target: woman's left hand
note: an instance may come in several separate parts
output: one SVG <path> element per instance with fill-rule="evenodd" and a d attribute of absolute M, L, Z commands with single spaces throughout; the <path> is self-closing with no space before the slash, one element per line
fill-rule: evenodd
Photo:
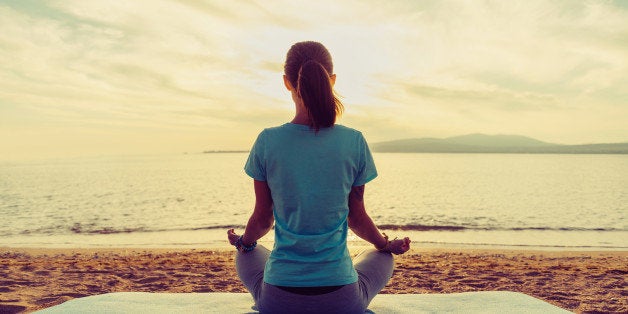
<path fill-rule="evenodd" d="M 227 233 L 228 237 L 228 239 L 231 245 L 236 245 L 237 242 L 240 236 L 241 235 L 236 234 L 234 230 L 235 229 L 229 229 Z"/>

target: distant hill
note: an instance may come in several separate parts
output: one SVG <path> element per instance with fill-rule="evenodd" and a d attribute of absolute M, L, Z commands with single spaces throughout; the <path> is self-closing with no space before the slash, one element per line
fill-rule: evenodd
<path fill-rule="evenodd" d="M 208 150 L 201 153 L 206 154 L 211 154 L 228 153 L 243 153 L 250 152 L 247 150 Z"/>
<path fill-rule="evenodd" d="M 447 143 L 473 146 L 494 147 L 541 147 L 553 145 L 553 144 L 545 142 L 528 137 L 517 135 L 496 135 L 474 134 L 468 134 L 470 135 L 465 135 L 447 138 L 443 140 Z"/>
<path fill-rule="evenodd" d="M 498 135 L 471 134 L 467 135 L 451 137 L 443 139 L 431 138 L 405 139 L 375 143 L 371 145 L 372 150 L 376 152 L 412 152 L 435 153 L 523 153 L 540 154 L 544 153 L 551 154 L 628 154 L 628 143 L 589 144 L 583 145 L 562 145 L 549 143 L 523 136 L 517 135 Z"/>

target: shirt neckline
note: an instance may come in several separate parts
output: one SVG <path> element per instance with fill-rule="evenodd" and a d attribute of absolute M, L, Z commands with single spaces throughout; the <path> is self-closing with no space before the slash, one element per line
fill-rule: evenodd
<path fill-rule="evenodd" d="M 296 129 L 301 130 L 309 131 L 313 131 L 315 130 L 309 127 L 311 126 L 308 125 L 292 123 L 293 122 L 288 122 L 283 125 L 285 126 Z M 329 127 L 325 128 L 322 128 L 318 131 L 324 131 L 332 128 L 333 127 Z M 335 123 L 334 127 L 336 125 Z"/>

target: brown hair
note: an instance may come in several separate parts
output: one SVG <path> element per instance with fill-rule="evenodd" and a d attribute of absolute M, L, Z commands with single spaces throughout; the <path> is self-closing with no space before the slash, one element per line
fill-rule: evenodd
<path fill-rule="evenodd" d="M 321 43 L 310 41 L 295 43 L 287 53 L 286 62 L 284 66 L 284 72 L 293 87 L 296 88 L 297 93 L 302 100 L 308 112 L 311 123 L 310 127 L 314 128 L 317 132 L 320 128 L 330 127 L 334 125 L 337 115 L 341 114 L 344 108 L 342 104 L 335 94 L 330 81 L 330 77 L 333 73 L 333 65 L 330 53 Z"/>

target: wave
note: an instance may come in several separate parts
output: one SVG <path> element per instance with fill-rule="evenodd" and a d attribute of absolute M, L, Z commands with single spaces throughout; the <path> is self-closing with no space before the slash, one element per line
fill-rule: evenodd
<path fill-rule="evenodd" d="M 85 228 L 79 224 L 74 224 L 70 229 L 71 232 L 77 234 L 110 234 L 133 233 L 165 232 L 190 231 L 208 230 L 225 229 L 232 229 L 245 228 L 245 225 L 225 225 L 207 226 L 201 227 L 179 228 L 158 228 L 150 229 L 145 227 L 127 228 L 129 227 L 119 228 L 110 227 L 94 228 Z"/>
<path fill-rule="evenodd" d="M 627 229 L 611 228 L 600 228 L 602 227 L 595 228 L 573 227 L 558 227 L 542 226 L 538 227 L 534 226 L 528 227 L 514 227 L 492 226 L 476 226 L 444 225 L 432 225 L 410 224 L 401 225 L 389 224 L 378 225 L 379 229 L 390 230 L 417 231 L 465 231 L 469 230 L 488 231 L 594 231 L 605 232 L 628 231 Z"/>
<path fill-rule="evenodd" d="M 417 242 L 422 244 L 438 246 L 444 246 L 457 245 L 465 247 L 494 247 L 499 248 L 506 247 L 510 247 L 517 248 L 515 247 L 528 248 L 546 248 L 569 249 L 619 249 L 624 250 L 628 248 L 627 246 L 621 245 L 572 245 L 550 244 L 516 244 L 486 243 L 478 242 L 474 243 L 466 242 L 456 242 L 434 241 L 413 241 L 413 243 Z"/>
<path fill-rule="evenodd" d="M 599 232 L 609 232 L 628 231 L 627 229 L 609 228 L 557 227 L 542 226 L 540 227 L 504 227 L 482 226 L 437 225 L 407 224 L 384 224 L 377 226 L 383 230 L 422 231 L 435 231 L 452 232 L 475 231 L 509 231 L 513 232 L 534 231 L 551 231 L 568 232 L 572 231 Z M 244 225 L 235 224 L 217 225 L 183 228 L 151 228 L 141 227 L 131 228 L 127 227 L 119 228 L 110 227 L 94 228 L 85 228 L 78 223 L 69 229 L 72 233 L 79 234 L 109 234 L 132 233 L 165 232 L 197 231 L 206 230 L 210 230 L 245 229 Z"/>

